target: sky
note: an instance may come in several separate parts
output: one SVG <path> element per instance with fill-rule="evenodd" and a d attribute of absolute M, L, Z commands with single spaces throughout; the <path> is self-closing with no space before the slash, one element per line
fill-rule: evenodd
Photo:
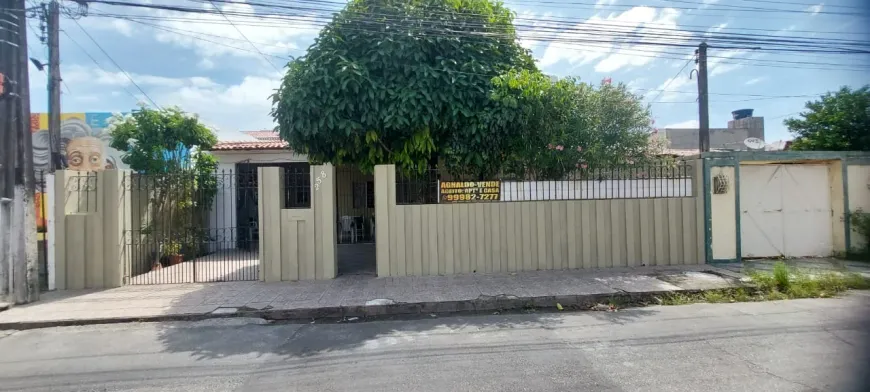
<path fill-rule="evenodd" d="M 325 20 L 301 14 L 294 22 L 270 19 L 267 10 L 242 2 L 214 2 L 225 14 L 182 14 L 169 11 L 91 4 L 87 16 L 61 19 L 62 112 L 128 112 L 142 102 L 180 108 L 198 115 L 203 122 L 216 129 L 221 140 L 245 140 L 239 131 L 273 129 L 271 96 L 279 84 L 287 59 L 305 54 Z M 686 0 L 654 1 L 632 0 L 514 0 L 505 2 L 517 15 L 517 24 L 546 27 L 553 20 L 568 21 L 577 28 L 614 26 L 643 35 L 664 28 L 675 30 L 670 39 L 697 45 L 697 39 L 681 39 L 680 32 L 756 34 L 784 39 L 805 37 L 862 40 L 870 39 L 870 7 L 857 0 L 815 2 L 811 0 Z M 781 121 L 803 110 L 805 102 L 842 86 L 858 87 L 870 82 L 868 55 L 776 53 L 711 48 L 709 65 L 710 127 L 725 128 L 733 110 L 751 108 L 764 119 L 767 142 L 792 138 Z M 691 78 L 693 48 L 632 45 L 614 42 L 604 36 L 598 44 L 571 43 L 571 39 L 591 36 L 574 32 L 560 32 L 560 42 L 535 41 L 537 29 L 521 33 L 521 44 L 531 50 L 541 71 L 556 76 L 572 76 L 596 84 L 609 77 L 613 83 L 625 83 L 648 103 L 657 127 L 698 127 L 697 77 Z M 31 111 L 47 112 L 46 73 L 30 66 Z M 47 63 L 47 49 L 39 40 L 40 21 L 29 18 L 29 55 Z M 181 0 L 122 0 L 129 2 L 211 8 L 209 1 Z M 748 12 L 746 7 L 781 9 L 789 12 Z M 323 7 L 339 8 L 343 0 L 325 0 Z M 261 13 L 256 22 L 233 13 Z M 62 1 L 71 14 L 78 10 L 74 2 Z M 258 3 L 283 4 L 276 0 L 263 0 Z M 117 15 L 136 16 L 132 21 Z"/>

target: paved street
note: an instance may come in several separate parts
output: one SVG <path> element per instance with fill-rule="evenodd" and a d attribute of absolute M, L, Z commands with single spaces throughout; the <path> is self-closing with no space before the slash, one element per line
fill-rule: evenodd
<path fill-rule="evenodd" d="M 53 391 L 566 391 L 848 391 L 868 390 L 858 377 L 865 376 L 870 365 L 870 322 L 870 293 L 864 292 L 837 299 L 757 303 L 653 307 L 615 312 L 551 313 L 448 317 L 357 323 L 309 324 L 269 324 L 253 319 L 224 319 L 196 322 L 128 324 L 43 329 L 14 332 L 0 330 L 0 390 Z"/>

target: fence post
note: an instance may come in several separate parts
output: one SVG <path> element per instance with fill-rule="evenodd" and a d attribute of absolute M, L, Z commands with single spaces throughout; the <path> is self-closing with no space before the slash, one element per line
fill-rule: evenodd
<path fill-rule="evenodd" d="M 66 256 L 66 217 L 68 209 L 68 205 L 71 201 L 70 192 L 68 188 L 68 183 L 70 176 L 70 172 L 65 170 L 59 170 L 54 173 L 53 200 L 53 208 L 46 213 L 54 216 L 54 227 L 53 234 L 55 247 L 49 248 L 49 252 L 54 252 L 53 256 L 55 269 L 54 276 L 54 282 L 56 290 L 63 290 L 67 289 Z"/>
<path fill-rule="evenodd" d="M 259 254 L 260 258 L 259 275 L 260 281 L 271 282 L 281 281 L 281 269 L 282 265 L 281 244 L 280 221 L 284 190 L 283 181 L 283 168 L 277 167 L 258 167 L 258 196 Z"/>
<path fill-rule="evenodd" d="M 375 196 L 376 255 L 377 276 L 382 277 L 391 276 L 390 265 L 390 212 L 395 206 L 395 165 L 376 165 L 374 174 Z M 391 200 L 390 194 L 394 197 Z M 390 200 L 394 201 L 391 205 Z"/>
<path fill-rule="evenodd" d="M 689 161 L 692 172 L 692 190 L 696 203 L 696 236 L 697 256 L 698 264 L 705 264 L 709 262 L 707 252 L 709 247 L 708 240 L 708 231 L 711 230 L 708 226 L 708 215 L 706 211 L 709 207 L 710 199 L 708 194 L 709 190 L 706 181 L 709 176 L 705 174 L 708 169 L 704 158 L 700 158 Z"/>
<path fill-rule="evenodd" d="M 123 283 L 123 274 L 129 262 L 129 252 L 127 248 L 127 240 L 126 236 L 131 227 L 130 196 L 129 185 L 125 182 L 130 180 L 130 172 L 126 170 L 109 170 L 98 173 L 103 178 L 97 191 L 102 195 L 103 241 L 103 288 L 120 287 Z"/>
<path fill-rule="evenodd" d="M 316 260 L 315 265 L 315 279 L 332 279 L 336 277 L 337 269 L 336 246 L 336 211 L 335 186 L 336 182 L 335 167 L 331 164 L 312 166 L 312 203 L 315 231 Z"/>

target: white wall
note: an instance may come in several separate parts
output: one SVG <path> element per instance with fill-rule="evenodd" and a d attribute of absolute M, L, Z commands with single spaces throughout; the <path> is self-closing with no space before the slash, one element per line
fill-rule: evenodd
<path fill-rule="evenodd" d="M 579 181 L 532 181 L 520 182 L 506 181 L 501 183 L 501 201 L 523 201 L 613 199 L 639 198 L 680 197 L 692 196 L 692 178 L 666 179 Z"/>
<path fill-rule="evenodd" d="M 211 244 L 210 251 L 216 251 L 226 249 L 235 249 L 239 232 L 237 218 L 237 193 L 236 182 L 238 178 L 236 166 L 237 163 L 270 163 L 307 162 L 307 156 L 299 154 L 286 150 L 253 150 L 249 151 L 211 151 L 210 153 L 218 159 L 218 173 L 226 173 L 223 183 L 220 185 L 209 215 L 209 227 L 212 235 L 219 235 L 218 241 Z"/>
<path fill-rule="evenodd" d="M 735 199 L 737 196 L 735 189 L 735 167 L 711 167 L 710 182 L 708 185 L 711 193 L 711 205 L 712 251 L 714 260 L 727 260 L 736 259 L 737 230 L 735 214 Z M 721 194 L 713 194 L 713 179 L 718 175 L 723 175 L 729 180 L 729 185 L 727 193 Z"/>
<path fill-rule="evenodd" d="M 308 162 L 307 155 L 300 154 L 287 150 L 250 150 L 248 151 L 211 151 L 210 153 L 217 158 L 218 162 L 222 164 L 249 163 L 274 163 L 297 162 Z"/>
<path fill-rule="evenodd" d="M 211 244 L 209 251 L 212 252 L 225 249 L 234 249 L 236 245 L 236 230 L 228 230 L 237 226 L 236 217 L 236 172 L 235 163 L 218 163 L 219 182 L 218 189 L 208 217 L 210 233 L 211 236 L 218 236 L 217 241 Z"/>

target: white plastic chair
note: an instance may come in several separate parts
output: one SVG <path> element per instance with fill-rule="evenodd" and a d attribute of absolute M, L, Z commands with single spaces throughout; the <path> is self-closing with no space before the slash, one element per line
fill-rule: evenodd
<path fill-rule="evenodd" d="M 350 234 L 351 243 L 356 243 L 357 237 L 356 225 L 352 216 L 342 216 L 340 219 L 340 238 L 344 238 L 344 234 Z"/>

